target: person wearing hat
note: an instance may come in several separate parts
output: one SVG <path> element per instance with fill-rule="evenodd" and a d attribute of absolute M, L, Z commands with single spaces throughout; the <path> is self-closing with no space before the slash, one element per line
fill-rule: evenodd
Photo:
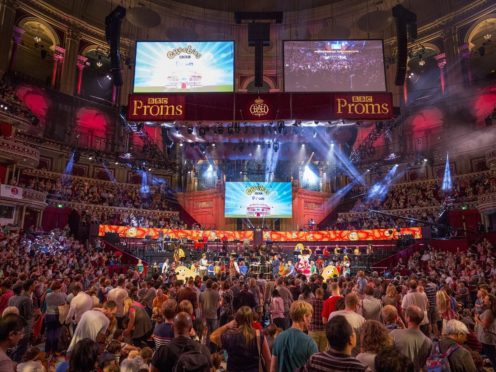
<path fill-rule="evenodd" d="M 470 352 L 466 348 L 462 346 L 465 342 L 469 333 L 469 331 L 466 325 L 460 321 L 453 319 L 447 322 L 445 333 L 439 343 L 439 352 L 443 354 L 447 353 L 451 371 L 456 371 L 473 372 L 477 371 L 474 361 Z"/>

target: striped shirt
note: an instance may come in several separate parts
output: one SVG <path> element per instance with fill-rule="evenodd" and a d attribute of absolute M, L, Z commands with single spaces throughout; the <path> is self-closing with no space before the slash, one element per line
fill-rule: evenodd
<path fill-rule="evenodd" d="M 436 294 L 437 292 L 436 285 L 432 283 L 429 283 L 425 286 L 424 290 L 428 299 L 429 303 L 429 309 L 432 310 L 435 308 L 436 304 Z"/>
<path fill-rule="evenodd" d="M 162 323 L 156 325 L 152 336 L 153 339 L 155 344 L 155 350 L 158 350 L 161 346 L 166 345 L 174 338 L 173 328 L 173 324 L 171 323 Z"/>
<path fill-rule="evenodd" d="M 334 352 L 330 350 L 325 352 L 320 352 L 312 355 L 303 368 L 303 371 L 308 372 L 320 372 L 318 371 L 327 372 L 338 372 L 342 371 L 351 372 L 369 372 L 370 368 L 355 358 L 346 354 Z"/>

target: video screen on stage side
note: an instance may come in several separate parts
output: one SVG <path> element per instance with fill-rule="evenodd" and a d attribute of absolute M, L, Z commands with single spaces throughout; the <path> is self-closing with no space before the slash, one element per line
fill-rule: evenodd
<path fill-rule="evenodd" d="M 365 92 L 386 91 L 383 46 L 382 40 L 335 40 L 331 41 L 284 41 L 284 79 L 285 91 L 290 92 Z"/>
<path fill-rule="evenodd" d="M 292 218 L 292 184 L 289 182 L 226 182 L 225 187 L 225 218 Z"/>
<path fill-rule="evenodd" d="M 136 59 L 134 81 L 134 89 L 135 93 L 221 92 L 234 92 L 234 41 L 182 42 L 161 42 L 138 41 L 136 47 Z"/>

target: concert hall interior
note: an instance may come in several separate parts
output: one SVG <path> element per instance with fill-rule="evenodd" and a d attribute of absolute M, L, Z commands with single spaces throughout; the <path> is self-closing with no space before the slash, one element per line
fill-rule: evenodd
<path fill-rule="evenodd" d="M 336 284 L 346 298 L 355 293 L 361 302 L 357 311 L 368 321 L 363 303 L 371 287 L 379 301 L 391 285 L 398 291 L 398 315 L 409 329 L 412 307 L 401 307 L 417 280 L 434 310 L 428 329 L 420 327 L 429 340 L 445 340 L 450 321 L 473 315 L 481 350 L 473 350 L 485 364 L 496 363 L 496 320 L 496 282 L 496 266 L 493 247 L 496 243 L 496 1 L 479 0 L 236 0 L 0 0 L 0 312 L 20 303 L 3 297 L 7 293 L 31 299 L 32 314 L 20 314 L 29 324 L 13 352 L 3 353 L 5 340 L 0 339 L 0 365 L 6 357 L 11 363 L 41 362 L 46 370 L 80 370 L 73 354 L 82 353 L 76 319 L 53 318 L 74 307 L 71 298 L 84 292 L 98 300 L 97 308 L 123 336 L 150 371 L 169 370 L 154 332 L 137 336 L 120 302 L 106 293 L 124 287 L 132 309 L 143 309 L 154 328 L 177 321 L 148 302 L 147 289 L 153 288 L 160 304 L 175 299 L 192 284 L 199 295 L 192 313 L 197 338 L 227 371 L 243 371 L 225 342 L 222 326 L 239 315 L 231 308 L 227 318 L 224 294 L 232 287 L 252 292 L 257 304 L 251 310 L 272 347 L 252 357 L 264 363 L 245 370 L 316 370 L 320 353 L 293 365 L 278 353 L 277 338 L 266 329 L 288 329 L 290 313 L 286 298 L 281 323 L 272 321 L 273 294 L 266 288 L 290 288 L 294 301 L 334 297 Z M 332 314 L 319 315 L 321 324 L 303 327 L 321 352 L 325 350 L 315 332 L 329 331 Z M 441 311 L 426 280 L 457 303 L 452 310 Z M 214 317 L 206 308 L 213 285 L 220 296 Z M 71 296 L 55 306 L 45 298 L 51 292 Z M 416 371 L 432 362 L 432 357 L 411 359 Z M 0 334 L 14 324 L 0 318 Z M 134 361 L 127 355 L 111 363 L 118 365 Z M 482 312 L 487 303 L 493 303 L 490 316 Z M 146 360 L 146 345 L 157 351 Z M 495 334 L 479 336 L 494 325 Z M 105 328 L 107 339 L 119 338 Z M 99 371 L 110 365 L 99 361 Z M 367 364 L 361 357 L 352 363 Z M 330 344 L 332 352 L 343 351 Z"/>

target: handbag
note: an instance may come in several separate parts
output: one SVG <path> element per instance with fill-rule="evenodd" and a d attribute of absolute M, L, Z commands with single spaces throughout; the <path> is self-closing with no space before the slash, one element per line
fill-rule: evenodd
<path fill-rule="evenodd" d="M 257 347 L 259 359 L 259 372 L 265 372 L 266 370 L 265 361 L 263 358 L 261 351 L 261 340 L 260 331 L 258 330 L 256 330 L 256 337 Z"/>
<path fill-rule="evenodd" d="M 60 305 L 58 306 L 59 318 L 59 322 L 62 324 L 64 324 L 66 320 L 70 307 L 70 305 L 68 304 L 63 304 L 65 305 Z"/>

